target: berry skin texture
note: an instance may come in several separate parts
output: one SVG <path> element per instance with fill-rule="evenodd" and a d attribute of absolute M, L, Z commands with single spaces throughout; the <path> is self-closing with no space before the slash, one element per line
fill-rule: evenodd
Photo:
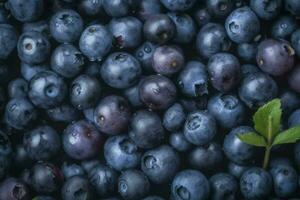
<path fill-rule="evenodd" d="M 19 21 L 24 22 L 29 22 L 37 20 L 42 14 L 44 10 L 44 1 L 38 0 L 25 0 L 27 1 L 19 0 L 8 0 L 7 2 L 7 6 L 14 18 L 15 18 Z"/>
<path fill-rule="evenodd" d="M 175 131 L 180 129 L 183 125 L 185 121 L 186 115 L 184 109 L 181 104 L 177 103 L 175 103 L 175 104 L 168 108 L 164 114 L 163 121 L 163 126 L 169 131 Z"/>
<path fill-rule="evenodd" d="M 250 6 L 252 10 L 256 13 L 259 18 L 266 20 L 270 20 L 276 17 L 280 12 L 283 6 L 283 1 L 281 0 L 268 0 L 264 2 L 265 1 L 257 0 L 250 0 Z"/>
<path fill-rule="evenodd" d="M 17 45 L 18 39 L 18 35 L 14 27 L 8 24 L 0 24 L 0 59 L 5 59 L 10 55 Z"/>
<path fill-rule="evenodd" d="M 298 57 L 300 57 L 300 29 L 295 30 L 293 33 L 292 33 L 290 41 L 292 46 L 294 49 L 297 56 Z"/>
<path fill-rule="evenodd" d="M 30 192 L 28 187 L 21 181 L 15 178 L 7 178 L 1 183 L 0 188 L 0 199 L 11 200 L 20 199 L 25 200 L 30 199 Z"/>
<path fill-rule="evenodd" d="M 223 173 L 219 173 L 214 175 L 209 179 L 211 191 L 212 196 L 211 197 L 212 200 L 222 200 L 220 199 L 227 200 L 231 200 L 236 199 L 237 195 L 237 192 L 239 187 L 235 177 L 229 174 Z"/>
<path fill-rule="evenodd" d="M 92 200 L 94 196 L 93 192 L 92 187 L 89 182 L 88 179 L 82 176 L 74 176 L 73 178 L 67 179 L 63 186 L 61 191 L 62 197 L 65 200 L 73 200 L 79 198 L 84 198 L 87 200 Z"/>
<path fill-rule="evenodd" d="M 261 42 L 258 47 L 256 58 L 257 63 L 261 70 L 271 75 L 275 76 L 279 76 L 284 74 L 290 70 L 294 65 L 294 58 L 295 52 L 288 42 L 282 40 L 268 39 Z"/>
<path fill-rule="evenodd" d="M 196 0 L 161 0 L 161 3 L 168 9 L 172 11 L 185 11 L 191 8 L 196 2 Z"/>
<path fill-rule="evenodd" d="M 300 81 L 300 65 L 299 62 L 289 74 L 288 77 L 288 83 L 292 90 L 293 89 L 295 92 L 300 93 L 300 89 L 299 85 Z"/>

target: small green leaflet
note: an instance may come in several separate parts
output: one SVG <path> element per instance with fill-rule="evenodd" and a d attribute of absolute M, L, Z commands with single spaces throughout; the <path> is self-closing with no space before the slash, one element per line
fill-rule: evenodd
<path fill-rule="evenodd" d="M 274 99 L 268 103 L 258 109 L 259 110 L 255 113 L 253 118 L 256 131 L 262 135 L 268 142 L 272 142 L 276 135 L 279 133 L 280 129 L 281 115 L 282 115 L 281 104 L 280 99 Z"/>
<path fill-rule="evenodd" d="M 299 138 L 300 140 L 300 126 L 298 126 L 289 129 L 277 135 L 272 145 L 273 146 L 281 144 L 291 143 L 295 143 Z"/>
<path fill-rule="evenodd" d="M 250 133 L 240 134 L 237 135 L 240 140 L 250 145 L 252 145 L 262 147 L 266 147 L 267 145 L 267 143 L 263 136 L 257 135 L 259 134 L 252 132 L 248 132 Z"/>

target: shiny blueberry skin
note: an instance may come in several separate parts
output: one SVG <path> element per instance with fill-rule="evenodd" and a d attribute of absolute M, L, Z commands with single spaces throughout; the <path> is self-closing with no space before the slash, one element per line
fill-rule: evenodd
<path fill-rule="evenodd" d="M 79 10 L 83 12 L 85 15 L 92 16 L 96 16 L 100 14 L 102 14 L 103 10 L 103 1 L 101 0 L 81 0 L 78 6 Z"/>
<path fill-rule="evenodd" d="M 203 172 L 209 172 L 207 173 L 213 172 L 219 168 L 223 160 L 223 154 L 221 145 L 215 142 L 210 143 L 202 146 L 198 146 L 193 149 L 188 155 L 188 161 L 191 167 L 192 167 Z"/>
<path fill-rule="evenodd" d="M 276 97 L 278 92 L 278 88 L 276 82 L 269 76 L 263 73 L 252 73 L 245 77 L 242 81 L 239 88 L 239 96 L 242 101 L 250 108 L 253 109 L 263 105 L 272 99 Z"/>
<path fill-rule="evenodd" d="M 152 66 L 155 72 L 159 74 L 166 75 L 171 75 L 176 73 L 181 70 L 184 66 L 185 64 L 185 60 L 183 52 L 180 47 L 176 46 L 174 46 L 164 45 L 157 48 L 155 50 L 152 57 Z"/>
<path fill-rule="evenodd" d="M 103 7 L 107 15 L 111 16 L 112 17 L 120 17 L 125 16 L 129 14 L 131 5 L 130 1 L 126 0 L 102 0 L 103 4 Z"/>
<path fill-rule="evenodd" d="M 242 102 L 234 95 L 217 94 L 208 100 L 208 111 L 213 115 L 220 126 L 227 129 L 235 127 L 240 125 L 244 122 L 246 115 L 246 109 Z"/>
<path fill-rule="evenodd" d="M 252 10 L 256 13 L 259 18 L 266 20 L 270 20 L 278 16 L 283 6 L 282 3 L 284 1 L 280 0 L 269 0 L 265 1 L 257 0 L 250 0 L 250 6 Z"/>
<path fill-rule="evenodd" d="M 193 19 L 189 16 L 190 15 L 177 13 L 171 12 L 173 13 L 168 13 L 168 15 L 174 23 L 176 27 L 176 35 L 174 39 L 174 42 L 181 44 L 187 44 L 192 41 L 194 37 L 196 34 L 196 26 Z"/>
<path fill-rule="evenodd" d="M 196 0 L 161 0 L 161 2 L 168 10 L 175 11 L 185 11 L 191 8 L 196 2 Z"/>
<path fill-rule="evenodd" d="M 96 156 L 102 146 L 104 140 L 102 134 L 98 132 L 98 131 L 94 125 L 86 121 L 82 120 L 71 124 L 67 127 L 63 134 L 63 136 L 62 141 L 64 150 L 67 154 L 70 157 L 78 160 L 82 160 L 90 158 Z"/>
<path fill-rule="evenodd" d="M 275 76 L 279 76 L 284 74 L 290 70 L 294 65 L 294 61 L 295 51 L 287 41 L 281 40 L 270 39 L 266 39 L 259 44 L 258 47 L 256 58 L 257 63 L 261 70 L 271 75 Z"/>
<path fill-rule="evenodd" d="M 296 20 L 292 17 L 288 15 L 287 16 L 283 16 L 279 18 L 273 23 L 271 31 L 271 34 L 273 38 L 286 38 L 288 37 L 297 29 L 298 25 Z"/>
<path fill-rule="evenodd" d="M 10 98 L 20 98 L 25 97 L 27 96 L 28 88 L 28 82 L 21 78 L 18 78 L 11 81 L 8 86 L 8 94 Z"/>
<path fill-rule="evenodd" d="M 146 41 L 141 46 L 136 49 L 135 54 L 136 59 L 141 63 L 141 67 L 147 72 L 151 72 L 153 71 L 152 64 L 152 57 L 155 50 L 157 46 L 153 43 Z"/>
<path fill-rule="evenodd" d="M 138 200 L 144 197 L 149 193 L 150 189 L 150 183 L 146 175 L 142 172 L 138 170 L 127 170 L 123 172 L 119 178 L 118 183 L 118 191 L 124 200 Z"/>
<path fill-rule="evenodd" d="M 174 177 L 180 166 L 180 159 L 178 153 L 171 147 L 167 145 L 163 145 L 158 147 L 157 147 L 147 151 L 143 154 L 141 161 L 141 167 L 142 171 L 146 174 L 150 181 L 154 183 L 159 184 L 165 183 L 169 181 Z"/>
<path fill-rule="evenodd" d="M 221 92 L 227 92 L 231 90 L 236 87 L 239 82 L 240 78 L 241 71 L 240 68 L 240 64 L 237 58 L 233 55 L 229 53 L 218 53 L 210 57 L 210 58 L 207 65 L 208 71 L 208 73 L 210 77 L 211 82 L 214 88 Z"/>
<path fill-rule="evenodd" d="M 249 42 L 260 32 L 260 22 L 257 16 L 256 15 L 249 7 L 245 6 L 245 7 L 238 8 L 233 11 L 227 18 L 225 23 L 225 27 L 228 35 L 230 39 L 236 43 L 240 43 Z"/>
<path fill-rule="evenodd" d="M 271 175 L 268 172 L 261 168 L 255 167 L 253 167 L 245 171 L 240 179 L 240 188 L 241 192 L 246 199 L 266 199 L 271 194 L 272 188 L 272 183 L 273 183 Z"/>
<path fill-rule="evenodd" d="M 73 106 L 80 110 L 89 108 L 94 107 L 99 100 L 102 93 L 100 84 L 98 80 L 94 77 L 93 77 L 86 75 L 80 75 L 74 80 L 70 86 L 70 100 Z"/>
<path fill-rule="evenodd" d="M 156 113 L 151 111 L 145 110 L 140 110 L 135 113 L 134 114 L 131 120 L 131 122 L 129 136 L 134 142 L 135 144 L 141 148 L 149 149 L 159 145 L 162 141 L 164 139 L 165 133 L 160 116 Z"/>
<path fill-rule="evenodd" d="M 109 22 L 108 26 L 109 30 L 112 34 L 114 39 L 114 42 L 115 46 L 121 49 L 124 48 L 132 48 L 136 47 L 140 45 L 142 41 L 142 31 L 143 25 L 140 21 L 139 19 L 129 16 L 131 17 L 116 18 L 114 18 Z"/>
<path fill-rule="evenodd" d="M 50 68 L 48 63 L 44 63 L 35 65 L 24 63 L 26 62 L 21 62 L 20 66 L 21 68 L 21 73 L 24 79 L 28 81 L 30 81 L 36 74 L 40 72 L 49 70 L 49 68 Z"/>
<path fill-rule="evenodd" d="M 230 162 L 227 167 L 227 169 L 228 173 L 232 175 L 237 179 L 239 179 L 246 170 L 249 169 L 249 166 L 245 166 L 237 164 L 233 162 Z"/>
<path fill-rule="evenodd" d="M 10 55 L 17 45 L 18 39 L 18 34 L 17 32 L 13 26 L 9 24 L 0 24 L 0 59 L 5 59 Z"/>
<path fill-rule="evenodd" d="M 175 104 L 168 108 L 165 112 L 163 118 L 163 126 L 169 131 L 175 131 L 179 129 L 183 126 L 184 123 L 186 118 L 186 114 L 182 105 L 178 103 L 175 103 Z"/>
<path fill-rule="evenodd" d="M 234 6 L 234 2 L 229 0 L 230 1 L 226 0 L 206 0 L 206 5 L 208 10 L 211 15 L 217 18 L 224 18 L 233 10 Z"/>
<path fill-rule="evenodd" d="M 139 83 L 129 88 L 125 89 L 123 94 L 125 98 L 127 98 L 131 105 L 137 108 L 142 106 L 143 104 L 140 99 L 139 90 Z"/>
<path fill-rule="evenodd" d="M 38 64 L 42 63 L 47 60 L 50 54 L 51 46 L 49 39 L 44 35 L 41 33 L 34 31 L 30 31 L 32 32 L 24 32 L 19 38 L 17 47 L 18 51 L 18 55 L 21 61 L 22 61 L 29 64 Z"/>
<path fill-rule="evenodd" d="M 19 180 L 15 178 L 8 178 L 4 180 L 3 181 L 0 186 L 0 199 L 11 200 L 27 200 L 31 199 L 30 196 L 30 191 L 27 185 L 20 180 Z"/>
<path fill-rule="evenodd" d="M 185 152 L 189 150 L 192 146 L 192 144 L 186 140 L 186 139 L 183 133 L 179 132 L 174 132 L 176 133 L 172 133 L 169 137 L 169 143 L 173 148 L 179 152 Z"/>
<path fill-rule="evenodd" d="M 16 129 L 21 130 L 25 128 L 27 128 L 33 124 L 33 123 L 37 118 L 37 112 L 35 108 L 30 101 L 24 98 L 14 98 L 9 101 L 6 106 L 5 111 L 4 117 L 7 124 L 12 127 Z"/>
<path fill-rule="evenodd" d="M 83 29 L 83 22 L 81 16 L 75 11 L 70 9 L 67 9 L 59 11 L 53 15 L 50 21 L 50 32 L 52 36 L 57 41 L 61 43 L 66 43 L 75 42 L 79 37 Z"/>
<path fill-rule="evenodd" d="M 113 136 L 107 139 L 104 146 L 104 155 L 105 159 L 109 166 L 118 171 L 134 168 L 140 164 L 141 156 L 141 154 L 136 144 L 127 136 L 123 135 L 118 135 L 120 136 Z"/>
<path fill-rule="evenodd" d="M 189 97 L 196 97 L 203 96 L 208 94 L 208 76 L 205 65 L 198 61 L 189 61 L 180 73 L 179 73 L 177 82 L 180 90 L 183 94 Z"/>
<path fill-rule="evenodd" d="M 243 61 L 252 63 L 255 62 L 256 59 L 257 45 L 256 43 L 241 43 L 238 45 L 237 52 L 238 50 L 238 55 Z"/>
<path fill-rule="evenodd" d="M 67 92 L 67 86 L 64 80 L 60 76 L 55 73 L 51 71 L 44 71 L 36 74 L 31 80 L 29 86 L 29 90 L 28 95 L 33 104 L 38 107 L 43 108 L 49 108 L 57 106 L 63 101 L 66 96 Z"/>
<path fill-rule="evenodd" d="M 221 51 L 228 51 L 231 45 L 231 42 L 227 36 L 225 28 L 221 24 L 215 23 L 208 23 L 202 27 L 199 32 L 197 36 L 196 45 L 198 52 L 200 55 L 207 59 L 214 55 L 215 54 Z"/>
<path fill-rule="evenodd" d="M 81 176 L 85 175 L 84 169 L 79 165 L 74 163 L 65 162 L 62 164 L 61 171 L 65 179 L 68 179 L 74 176 Z"/>
<path fill-rule="evenodd" d="M 288 119 L 288 126 L 289 128 L 299 126 L 300 124 L 300 109 L 295 109 L 297 110 L 294 110 L 291 114 Z"/>
<path fill-rule="evenodd" d="M 44 1 L 38 0 L 25 0 L 27 1 L 19 0 L 8 0 L 7 2 L 7 6 L 14 18 L 15 18 L 19 21 L 24 22 L 29 22 L 37 20 L 43 13 L 44 9 Z"/>
<path fill-rule="evenodd" d="M 163 9 L 163 7 L 160 1 L 161 0 L 141 0 L 138 5 L 138 9 L 137 13 L 139 18 L 144 21 L 151 17 L 153 15 L 159 14 L 162 13 Z"/>
<path fill-rule="evenodd" d="M 272 169 L 270 172 L 273 178 L 274 190 L 277 197 L 284 198 L 290 197 L 296 192 L 298 185 L 298 174 L 296 170 L 292 167 L 290 166 L 286 166 L 282 165 Z"/>
<path fill-rule="evenodd" d="M 74 176 L 69 179 L 65 181 L 61 191 L 62 199 L 67 200 L 81 199 L 90 200 L 94 199 L 94 196 L 92 187 L 89 182 L 88 179 L 83 176 Z"/>
<path fill-rule="evenodd" d="M 237 134 L 243 134 L 251 132 L 255 131 L 254 130 L 253 128 L 245 126 L 241 126 L 234 129 L 226 135 L 224 140 L 223 147 L 224 152 L 228 159 L 238 164 L 243 165 L 247 165 L 253 163 L 255 157 L 258 149 L 255 146 L 249 145 L 241 141 L 237 136 Z"/>
<path fill-rule="evenodd" d="M 295 30 L 293 33 L 292 33 L 290 41 L 292 46 L 294 49 L 297 56 L 298 57 L 300 57 L 300 29 Z"/>
<path fill-rule="evenodd" d="M 175 100 L 177 95 L 177 91 L 176 87 L 172 81 L 168 78 L 164 76 L 160 75 L 151 75 L 142 80 L 142 81 L 139 86 L 139 92 L 141 101 L 145 104 L 148 108 L 156 110 L 162 110 L 166 109 L 173 104 Z"/>
<path fill-rule="evenodd" d="M 47 114 L 50 119 L 55 122 L 59 122 L 70 123 L 70 122 L 78 120 L 80 117 L 81 116 L 79 111 L 71 105 L 67 104 L 63 104 L 56 107 L 52 108 L 51 108 L 47 110 Z"/>
<path fill-rule="evenodd" d="M 23 144 L 26 151 L 29 157 L 34 160 L 47 160 L 51 158 L 57 154 L 61 147 L 61 144 L 60 137 L 56 131 L 56 130 L 51 127 L 46 125 L 47 126 L 40 126 L 26 133 L 25 134 L 23 138 Z"/>
<path fill-rule="evenodd" d="M 128 125 L 130 119 L 131 113 L 130 107 L 129 104 L 125 98 L 121 97 L 122 96 L 110 95 L 112 96 L 107 96 L 102 99 L 101 100 L 96 108 L 95 107 L 94 114 L 94 122 L 98 127 L 100 131 L 109 135 L 112 135 L 119 134 L 123 131 L 125 131 Z"/>
<path fill-rule="evenodd" d="M 191 143 L 197 145 L 204 145 L 209 143 L 213 139 L 217 132 L 217 126 L 215 118 L 209 113 L 205 111 L 195 111 L 187 115 L 186 121 L 184 127 L 184 134 L 187 140 Z"/>
<path fill-rule="evenodd" d="M 237 196 L 239 186 L 238 185 L 237 181 L 234 176 L 224 173 L 219 173 L 214 175 L 209 179 L 211 191 L 211 200 L 235 200 Z"/>
<path fill-rule="evenodd" d="M 174 200 L 180 200 L 184 199 L 195 200 L 207 200 L 209 196 L 210 190 L 209 182 L 208 181 L 206 177 L 200 172 L 195 170 L 191 170 L 187 169 L 180 172 L 175 176 L 171 185 L 171 199 Z"/>
<path fill-rule="evenodd" d="M 148 19 L 145 21 L 143 29 L 145 38 L 149 41 L 152 42 L 156 43 L 161 44 L 165 43 L 171 40 L 176 34 L 176 26 L 175 24 L 168 15 L 164 14 L 158 14 L 152 16 Z"/>
<path fill-rule="evenodd" d="M 60 75 L 67 78 L 71 78 L 75 76 L 82 70 L 84 63 L 84 58 L 81 52 L 74 46 L 70 44 L 63 44 L 59 46 L 53 51 L 51 58 L 51 69 Z"/>
<path fill-rule="evenodd" d="M 96 24 L 86 27 L 86 28 L 82 33 L 80 37 L 79 44 L 80 51 L 91 61 L 101 61 L 106 54 L 110 51 L 112 47 L 113 39 L 112 35 L 106 27 L 100 24 Z"/>
<path fill-rule="evenodd" d="M 141 75 L 141 69 L 139 61 L 134 57 L 130 54 L 125 52 L 117 52 L 110 54 L 103 63 L 100 71 L 102 79 L 110 86 L 114 88 L 118 88 L 121 89 L 127 88 L 135 84 L 139 79 Z"/>
<path fill-rule="evenodd" d="M 91 169 L 92 170 L 88 172 L 88 178 L 90 182 L 90 183 L 95 189 L 98 195 L 103 196 L 107 196 L 110 194 L 115 194 L 117 189 L 118 177 L 119 176 L 117 172 L 111 168 L 105 165 L 100 164 Z"/>

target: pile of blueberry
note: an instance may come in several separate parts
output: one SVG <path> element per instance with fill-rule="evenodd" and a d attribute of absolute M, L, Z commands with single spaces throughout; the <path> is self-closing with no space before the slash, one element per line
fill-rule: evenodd
<path fill-rule="evenodd" d="M 0 5 L 0 200 L 201 200 L 300 200 L 300 143 L 273 148 L 269 168 L 262 169 L 263 149 L 243 142 L 236 135 L 254 131 L 252 117 L 259 107 L 276 98 L 280 98 L 283 112 L 283 129 L 300 125 L 300 0 L 1 0 Z"/>

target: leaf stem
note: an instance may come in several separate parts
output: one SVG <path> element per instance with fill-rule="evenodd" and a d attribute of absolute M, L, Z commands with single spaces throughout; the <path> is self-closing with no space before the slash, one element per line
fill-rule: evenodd
<path fill-rule="evenodd" d="M 271 150 L 272 146 L 268 145 L 265 150 L 265 154 L 264 158 L 263 167 L 265 169 L 267 169 L 270 157 Z"/>

